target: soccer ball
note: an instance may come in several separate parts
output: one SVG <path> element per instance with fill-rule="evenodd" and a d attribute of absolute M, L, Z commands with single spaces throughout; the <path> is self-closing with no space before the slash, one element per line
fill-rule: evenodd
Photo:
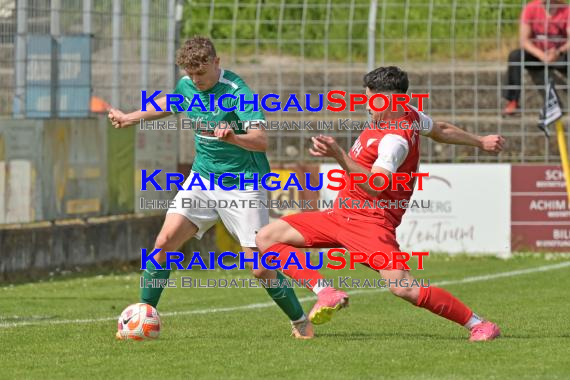
<path fill-rule="evenodd" d="M 160 318 L 156 309 L 150 305 L 142 303 L 138 303 L 129 306 L 122 312 L 118 320 L 118 330 L 115 337 L 120 340 L 126 340 L 130 339 L 135 340 L 154 339 L 159 337 L 160 327 Z"/>

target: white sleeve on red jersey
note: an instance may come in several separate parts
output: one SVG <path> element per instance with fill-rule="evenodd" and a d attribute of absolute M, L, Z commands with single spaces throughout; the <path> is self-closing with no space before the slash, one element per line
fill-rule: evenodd
<path fill-rule="evenodd" d="M 383 137 L 378 146 L 378 157 L 372 166 L 381 167 L 393 173 L 399 168 L 406 158 L 409 150 L 407 141 L 402 136 L 394 134 L 388 134 Z"/>
<path fill-rule="evenodd" d="M 410 105 L 407 105 L 411 108 L 418 113 L 420 119 L 419 124 L 420 122 L 420 128 L 419 132 L 420 134 L 425 136 L 429 134 L 432 131 L 433 127 L 433 120 L 427 115 L 416 108 Z"/>

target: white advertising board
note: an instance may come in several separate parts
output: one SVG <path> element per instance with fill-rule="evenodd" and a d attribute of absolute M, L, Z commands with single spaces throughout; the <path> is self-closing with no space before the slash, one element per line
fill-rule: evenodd
<path fill-rule="evenodd" d="M 508 256 L 511 250 L 510 234 L 511 202 L 511 166 L 506 164 L 423 164 L 418 171 L 429 173 L 429 177 L 423 180 L 423 191 L 417 191 L 417 183 L 412 200 L 424 205 L 430 204 L 428 208 L 408 208 L 397 231 L 398 240 L 402 250 L 409 252 L 414 251 L 422 251 L 456 253 L 481 253 Z M 336 192 L 323 188 L 320 199 L 331 200 L 336 197 Z M 332 169 L 339 168 L 337 164 L 323 164 L 320 171 L 325 173 Z M 329 183 L 325 179 L 324 188 Z"/>

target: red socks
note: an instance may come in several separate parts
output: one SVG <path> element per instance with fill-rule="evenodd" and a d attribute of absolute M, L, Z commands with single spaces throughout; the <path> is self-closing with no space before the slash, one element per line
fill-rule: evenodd
<path fill-rule="evenodd" d="M 421 287 L 419 297 L 416 305 L 426 309 L 449 320 L 453 321 L 463 326 L 467 324 L 473 314 L 472 310 L 448 292 L 443 289 L 435 287 Z M 300 269 L 295 265 L 289 265 L 288 269 L 282 270 L 284 274 L 296 280 L 311 280 L 306 286 L 311 290 L 317 285 L 319 280 L 324 278 L 317 270 L 307 269 Z M 281 260 L 281 266 L 288 260 L 291 252 L 295 252 L 299 259 L 305 257 L 304 253 L 292 246 L 282 243 L 277 243 L 268 248 L 266 252 L 271 251 L 277 253 L 275 258 Z M 300 260 L 303 265 L 304 261 Z"/>
<path fill-rule="evenodd" d="M 463 326 L 469 321 L 473 313 L 473 311 L 452 295 L 443 289 L 435 287 L 420 287 L 420 294 L 416 306 L 424 308 L 447 319 L 455 322 Z"/>
<path fill-rule="evenodd" d="M 295 265 L 288 265 L 288 269 L 281 269 L 283 273 L 295 280 L 310 280 L 310 283 L 306 283 L 308 288 L 311 289 L 318 284 L 318 280 L 325 278 L 316 270 L 308 269 L 300 269 Z M 283 266 L 289 257 L 291 252 L 295 252 L 301 264 L 304 266 L 304 260 L 300 260 L 305 257 L 305 253 L 290 245 L 282 243 L 276 243 L 267 249 L 266 252 L 272 251 L 277 253 L 276 259 L 281 260 L 281 266 Z"/>

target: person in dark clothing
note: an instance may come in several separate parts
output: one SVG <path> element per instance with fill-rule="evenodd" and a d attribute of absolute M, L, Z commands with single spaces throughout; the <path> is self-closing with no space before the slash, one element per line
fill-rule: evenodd
<path fill-rule="evenodd" d="M 509 116 L 514 114 L 518 111 L 521 92 L 521 80 L 523 67 L 529 71 L 537 85 L 544 85 L 545 73 L 545 67 L 557 70 L 566 76 L 568 68 L 568 52 L 570 45 L 568 38 L 570 31 L 570 7 L 562 0 L 534 0 L 527 4 L 522 11 L 520 19 L 520 38 L 521 48 L 511 51 L 508 59 L 507 86 L 504 93 L 507 103 L 502 115 Z"/>

